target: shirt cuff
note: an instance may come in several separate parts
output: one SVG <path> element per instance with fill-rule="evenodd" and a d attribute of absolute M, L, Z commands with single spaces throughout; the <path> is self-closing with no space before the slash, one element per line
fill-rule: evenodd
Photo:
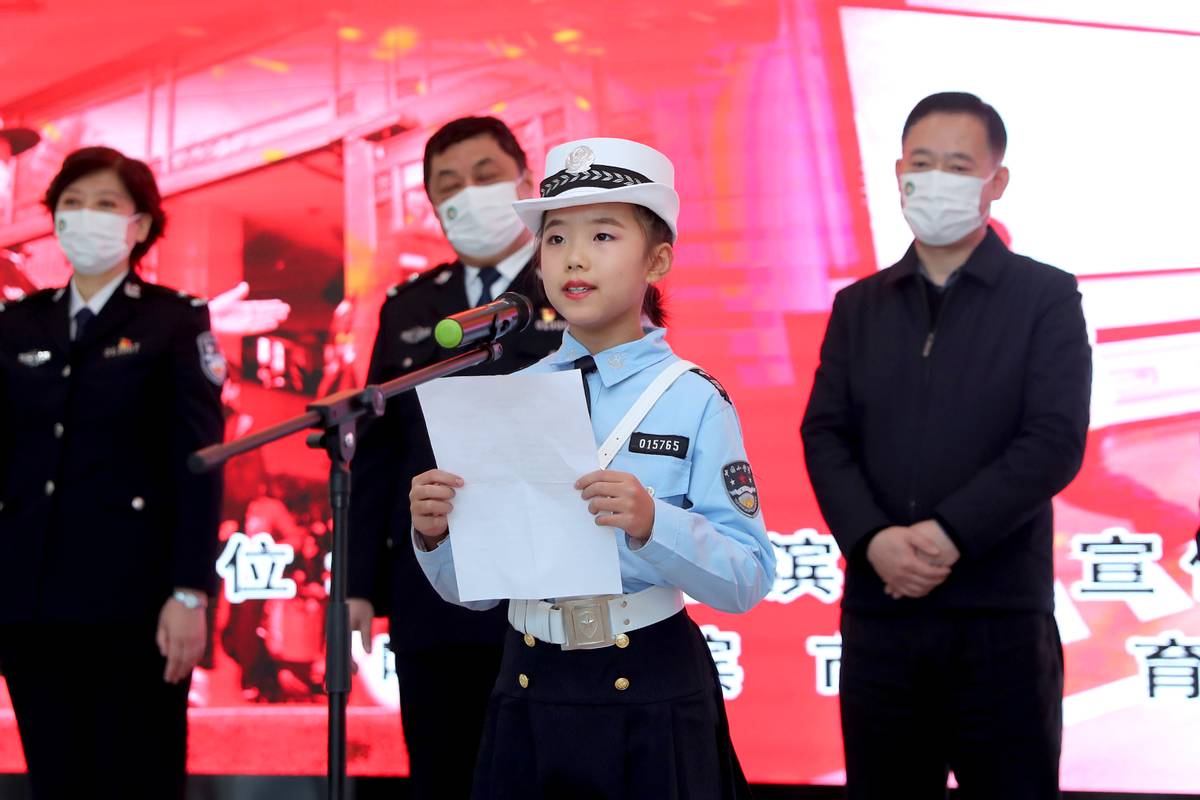
<path fill-rule="evenodd" d="M 449 547 L 443 547 L 449 540 L 449 536 L 445 537 L 431 549 L 426 549 L 424 538 L 415 529 L 411 527 L 410 536 L 414 552 L 417 559 L 431 565 L 441 563 L 450 551 Z"/>
<path fill-rule="evenodd" d="M 631 545 L 629 550 L 652 564 L 659 565 L 678 556 L 680 539 L 691 526 L 690 514 L 686 510 L 655 498 L 655 517 L 650 537 L 636 549 Z M 627 535 L 627 543 L 632 540 Z"/>

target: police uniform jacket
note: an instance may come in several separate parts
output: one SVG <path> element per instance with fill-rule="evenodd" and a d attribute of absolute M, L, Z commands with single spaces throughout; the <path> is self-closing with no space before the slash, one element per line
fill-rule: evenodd
<path fill-rule="evenodd" d="M 750 609 L 769 592 L 775 576 L 775 556 L 760 513 L 757 490 L 746 456 L 737 415 L 724 390 L 703 373 L 689 372 L 680 377 L 656 403 L 613 460 L 609 468 L 635 474 L 655 500 L 655 517 L 650 538 L 643 544 L 615 531 L 624 593 L 656 586 L 675 587 L 715 609 L 736 613 Z M 678 359 L 665 341 L 664 329 L 652 329 L 641 339 L 594 354 L 596 371 L 587 375 L 593 428 L 598 447 L 659 373 Z M 413 546 L 429 580 L 444 598 L 458 603 L 452 535 L 433 551 L 426 552 L 414 536 Z M 532 373 L 574 369 L 574 361 L 590 354 L 569 332 L 558 351 L 529 369 Z M 495 600 L 466 603 L 471 608 L 486 609 L 499 603 Z"/>
<path fill-rule="evenodd" d="M 386 415 L 362 426 L 352 466 L 351 541 L 348 569 L 348 596 L 372 599 L 378 614 L 389 614 L 393 622 L 390 647 L 401 653 L 457 644 L 500 644 L 507 621 L 503 611 L 476 615 L 440 600 L 420 572 L 408 543 L 411 527 L 408 495 L 412 477 L 437 466 L 415 392 L 406 392 L 388 401 Z M 433 337 L 433 329 L 442 318 L 467 309 L 464 265 L 456 262 L 431 269 L 411 282 L 394 287 L 382 307 L 368 378 L 370 383 L 382 383 L 450 357 L 456 352 L 441 348 Z M 537 271 L 531 262 L 514 278 L 507 289 L 534 300 L 534 318 L 524 331 L 511 333 L 502 339 L 503 358 L 463 371 L 463 375 L 508 374 L 535 362 L 558 347 L 566 325 L 544 299 Z"/>
<path fill-rule="evenodd" d="M 1070 274 L 1011 252 L 991 229 L 944 293 L 935 327 L 931 327 L 928 300 L 914 247 L 896 264 L 843 290 L 836 296 L 802 430 L 809 476 L 825 518 L 848 562 L 843 605 L 846 609 L 908 611 L 935 608 L 1053 611 L 1052 497 L 1066 486 L 1080 468 L 1088 423 L 1091 360 L 1076 278 Z M 933 518 L 941 522 L 962 553 L 948 579 L 923 599 L 893 601 L 864 555 L 871 536 L 883 528 Z"/>
<path fill-rule="evenodd" d="M 144 281 L 130 272 L 76 342 L 70 341 L 69 289 L 44 290 L 2 308 L 0 323 L 0 559 L 8 568 L 0 585 L 0 622 L 53 621 L 84 623 L 152 620 L 175 585 L 213 593 L 221 488 L 219 472 L 196 476 L 185 467 L 188 453 L 221 440 L 223 428 L 219 393 L 226 367 L 209 329 L 209 312 L 202 301 Z"/>

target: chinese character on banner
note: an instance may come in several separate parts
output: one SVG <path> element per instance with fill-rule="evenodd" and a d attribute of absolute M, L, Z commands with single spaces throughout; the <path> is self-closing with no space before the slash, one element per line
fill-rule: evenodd
<path fill-rule="evenodd" d="M 1147 579 L 1147 563 L 1159 561 L 1162 553 L 1161 538 L 1158 534 L 1135 534 L 1120 528 L 1110 528 L 1099 534 L 1078 534 L 1072 538 L 1072 558 L 1083 561 L 1083 580 L 1072 585 L 1072 594 L 1078 600 L 1127 600 L 1154 593 L 1155 588 Z"/>
<path fill-rule="evenodd" d="M 295 597 L 297 588 L 294 580 L 283 577 L 284 569 L 293 561 L 294 551 L 292 545 L 276 543 L 269 533 L 262 532 L 251 536 L 236 531 L 231 536 L 216 563 L 216 571 L 224 580 L 225 594 L 229 602 L 237 604 L 247 600 L 288 599 Z"/>
<path fill-rule="evenodd" d="M 717 669 L 724 700 L 733 700 L 741 694 L 745 675 L 744 670 L 738 662 L 741 654 L 741 637 L 739 633 L 731 631 L 723 631 L 713 625 L 701 625 L 700 629 L 706 640 Z"/>
<path fill-rule="evenodd" d="M 1192 575 L 1192 595 L 1196 600 L 1200 601 L 1200 551 L 1198 551 L 1196 541 L 1191 541 L 1180 560 L 1180 565 L 1184 570 Z"/>
<path fill-rule="evenodd" d="M 805 595 L 810 595 L 828 605 L 841 599 L 844 575 L 837 563 L 840 553 L 833 535 L 817 533 L 815 529 L 805 528 L 788 535 L 769 532 L 769 537 L 776 550 L 776 580 L 766 600 L 788 604 Z"/>
<path fill-rule="evenodd" d="M 835 696 L 839 694 L 842 639 L 840 632 L 829 636 L 817 635 L 809 636 L 806 640 L 806 651 L 816 659 L 816 689 L 819 694 L 825 696 Z"/>
<path fill-rule="evenodd" d="M 1144 637 L 1129 637 L 1125 648 L 1138 660 L 1140 673 L 1145 677 L 1149 698 L 1158 698 L 1161 693 L 1166 693 L 1171 697 L 1191 700 L 1200 698 L 1200 637 L 1185 637 L 1179 630 L 1161 633 L 1158 638 Z"/>

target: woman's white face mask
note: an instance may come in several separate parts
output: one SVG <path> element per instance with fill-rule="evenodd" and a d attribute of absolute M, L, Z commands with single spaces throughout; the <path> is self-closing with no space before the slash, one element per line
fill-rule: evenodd
<path fill-rule="evenodd" d="M 76 272 L 83 275 L 99 275 L 111 269 L 129 256 L 135 243 L 135 237 L 132 232 L 132 225 L 142 215 L 136 214 L 130 216 L 88 209 L 59 210 L 55 215 L 55 230 L 60 246 Z"/>

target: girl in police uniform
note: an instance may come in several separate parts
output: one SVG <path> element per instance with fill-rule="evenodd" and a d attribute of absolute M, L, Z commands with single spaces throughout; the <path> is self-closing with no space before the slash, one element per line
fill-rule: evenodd
<path fill-rule="evenodd" d="M 703 636 L 683 610 L 683 592 L 722 612 L 746 612 L 767 594 L 776 571 L 736 413 L 720 386 L 670 350 L 661 327 L 643 327 L 643 318 L 661 326 L 663 316 L 657 284 L 671 269 L 679 203 L 671 161 L 648 146 L 620 139 L 587 139 L 555 147 L 549 154 L 540 198 L 514 203 L 524 223 L 540 236 L 541 271 L 547 297 L 570 326 L 560 350 L 530 368 L 534 372 L 580 369 L 604 468 L 579 477 L 576 486 L 598 525 L 612 528 L 617 540 L 624 594 L 553 602 L 509 600 L 510 631 L 474 779 L 475 798 L 592 797 L 732 798 L 748 796 L 748 789 L 731 742 L 715 668 Z M 443 598 L 459 603 L 447 520 L 460 477 L 434 469 L 415 478 L 410 496 L 418 562 Z M 481 610 L 499 601 L 462 604 Z"/>

